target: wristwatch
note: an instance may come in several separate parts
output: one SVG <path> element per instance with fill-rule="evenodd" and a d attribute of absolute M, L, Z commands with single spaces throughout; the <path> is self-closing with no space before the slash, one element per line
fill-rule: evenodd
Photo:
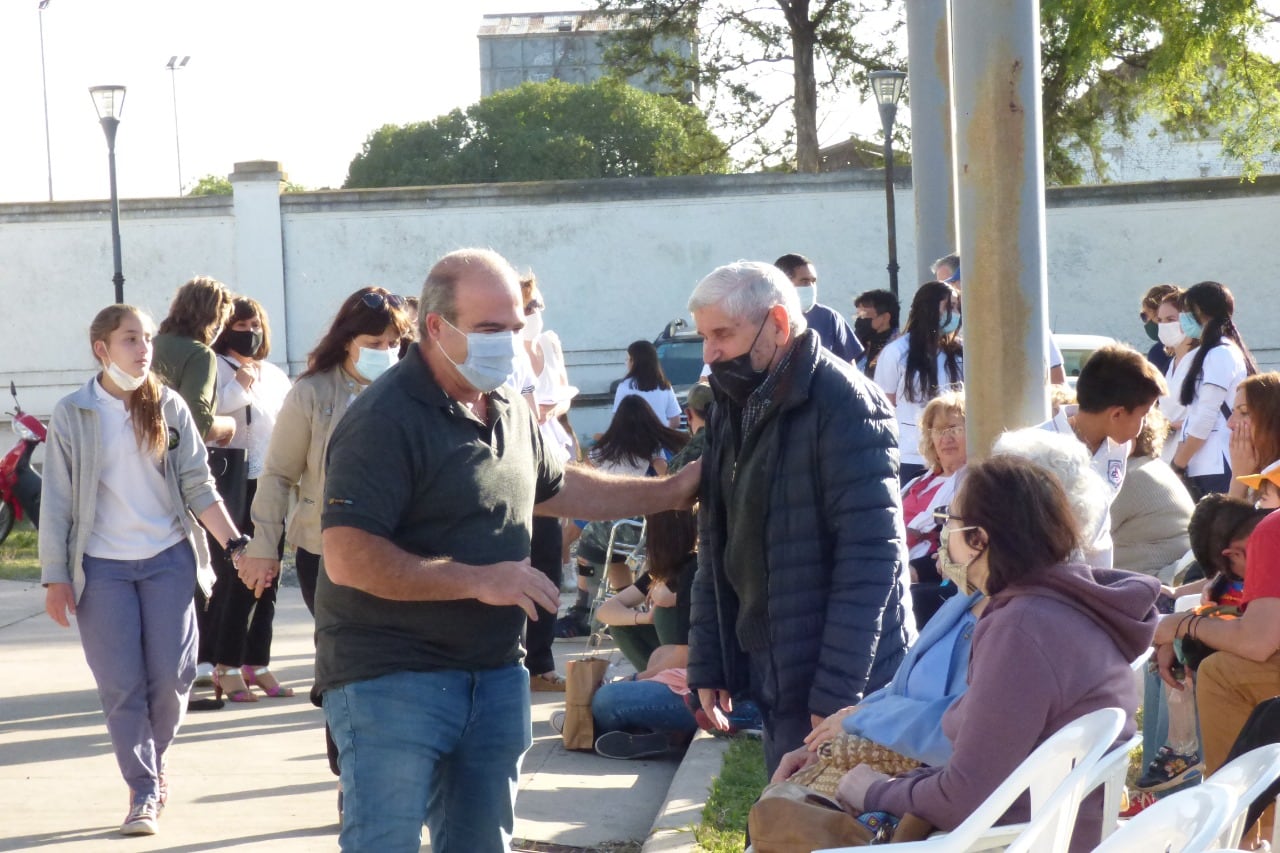
<path fill-rule="evenodd" d="M 241 534 L 240 536 L 230 539 L 225 543 L 224 548 L 229 557 L 233 558 L 239 553 L 244 551 L 251 542 L 251 538 L 247 535 Z"/>

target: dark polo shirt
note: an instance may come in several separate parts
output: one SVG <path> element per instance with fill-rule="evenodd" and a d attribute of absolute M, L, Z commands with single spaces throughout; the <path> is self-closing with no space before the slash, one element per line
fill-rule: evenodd
<path fill-rule="evenodd" d="M 440 389 L 415 344 L 398 363 L 354 401 L 333 433 L 328 449 L 322 528 L 351 527 L 385 538 L 411 554 L 477 566 L 529 558 L 533 506 L 560 491 L 564 472 L 552 455 L 545 453 L 536 421 L 525 402 L 507 387 L 488 395 L 490 425 L 486 426 Z M 330 582 L 322 564 L 316 592 L 316 680 L 320 690 L 401 671 L 482 670 L 519 662 L 525 613 L 516 606 L 491 606 L 472 599 L 432 602 L 394 602 Z"/>

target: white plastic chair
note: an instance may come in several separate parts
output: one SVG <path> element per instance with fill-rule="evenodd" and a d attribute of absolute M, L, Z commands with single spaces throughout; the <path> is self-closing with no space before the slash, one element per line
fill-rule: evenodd
<path fill-rule="evenodd" d="M 1233 848 L 1239 846 L 1244 830 L 1244 822 L 1251 803 L 1280 777 L 1280 744 L 1269 744 L 1257 748 L 1239 757 L 1225 765 L 1206 779 L 1205 783 L 1227 788 L 1236 798 L 1236 806 L 1230 826 L 1217 840 L 1218 847 Z"/>
<path fill-rule="evenodd" d="M 1236 802 L 1235 795 L 1226 787 L 1206 783 L 1179 791 L 1158 801 L 1129 820 L 1095 849 L 1093 853 L 1201 853 L 1218 848 L 1218 839 L 1232 824 Z"/>
<path fill-rule="evenodd" d="M 1119 815 L 1129 764 L 1130 753 L 1141 746 L 1142 738 L 1141 733 L 1137 733 L 1127 741 L 1106 753 L 1090 773 L 1081 796 L 1081 802 L 1101 786 L 1103 790 L 1102 824 L 1100 839 L 1104 839 L 1118 828 Z M 969 853 L 991 850 L 1004 850 L 1029 828 L 1029 823 L 1023 823 L 997 825 L 984 833 L 976 843 L 968 848 Z"/>
<path fill-rule="evenodd" d="M 1066 725 L 1038 747 L 1010 775 L 961 825 L 951 832 L 936 834 L 925 840 L 894 845 L 895 853 L 955 853 L 1001 845 L 984 843 L 984 836 L 1024 792 L 1030 791 L 1032 819 L 1008 849 L 1012 851 L 1034 851 L 1038 853 L 1066 850 L 1079 805 L 1095 767 L 1119 734 L 1127 717 L 1119 708 L 1107 708 L 1092 712 Z M 845 853 L 859 848 L 834 848 L 814 853 Z"/>

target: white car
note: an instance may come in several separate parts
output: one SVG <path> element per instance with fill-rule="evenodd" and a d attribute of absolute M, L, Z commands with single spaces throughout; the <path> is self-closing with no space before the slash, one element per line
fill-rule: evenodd
<path fill-rule="evenodd" d="M 1063 366 L 1068 384 L 1074 388 L 1082 366 L 1095 351 L 1104 346 L 1117 343 L 1115 339 L 1106 336 L 1085 334 L 1054 333 L 1052 337 L 1063 355 Z"/>

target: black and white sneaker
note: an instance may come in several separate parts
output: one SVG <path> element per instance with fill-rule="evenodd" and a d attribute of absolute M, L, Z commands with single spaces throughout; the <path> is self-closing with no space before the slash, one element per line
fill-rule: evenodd
<path fill-rule="evenodd" d="M 550 726 L 558 733 L 563 733 L 564 723 L 566 715 L 566 710 L 559 710 L 552 712 L 549 721 Z"/>
<path fill-rule="evenodd" d="M 604 757 L 623 760 L 653 757 L 666 754 L 669 748 L 669 739 L 667 734 L 661 732 L 642 734 L 636 734 L 620 731 L 609 731 L 597 738 L 594 748 L 596 753 Z"/>

